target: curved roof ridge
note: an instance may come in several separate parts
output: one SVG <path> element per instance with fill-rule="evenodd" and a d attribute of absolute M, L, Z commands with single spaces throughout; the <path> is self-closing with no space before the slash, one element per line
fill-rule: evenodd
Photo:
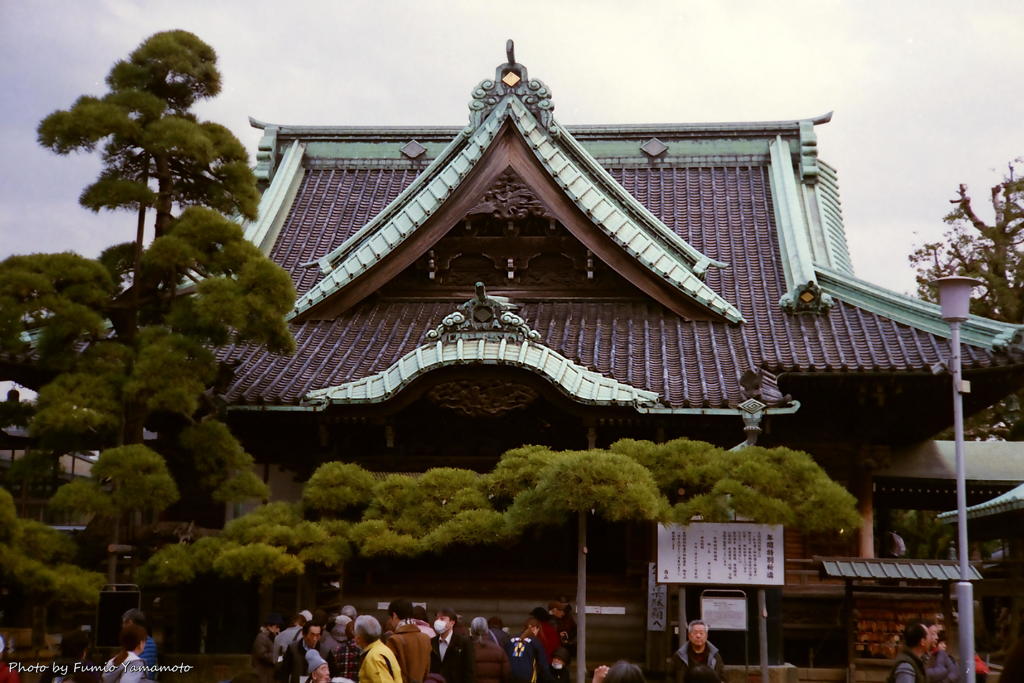
<path fill-rule="evenodd" d="M 658 278 L 700 306 L 734 323 L 745 322 L 741 312 L 700 278 L 710 265 L 723 267 L 727 264 L 710 259 L 673 232 L 614 180 L 554 119 L 548 128 L 544 128 L 515 93 L 507 93 L 487 113 L 476 128 L 466 127 L 393 202 L 342 244 L 318 260 L 324 277 L 297 300 L 291 315 L 292 319 L 317 305 L 367 271 L 424 224 L 456 190 L 494 142 L 506 118 L 513 120 L 514 128 L 561 190 L 597 227 Z"/>
<path fill-rule="evenodd" d="M 949 325 L 942 319 L 940 305 L 896 292 L 854 276 L 817 265 L 815 269 L 822 289 L 838 299 L 906 325 L 943 337 L 950 337 Z M 962 343 L 1000 351 L 1007 347 L 1021 344 L 1020 340 L 1024 332 L 1024 325 L 1014 325 L 971 314 L 961 327 Z"/>
<path fill-rule="evenodd" d="M 659 393 L 633 387 L 579 365 L 546 345 L 527 339 L 518 342 L 511 339 L 468 339 L 459 337 L 421 345 L 403 356 L 385 370 L 353 381 L 307 393 L 303 402 L 314 405 L 381 403 L 390 399 L 406 388 L 416 379 L 431 371 L 450 366 L 483 365 L 510 366 L 529 370 L 539 375 L 568 397 L 578 402 L 593 405 L 634 407 L 635 408 L 661 406 Z"/>

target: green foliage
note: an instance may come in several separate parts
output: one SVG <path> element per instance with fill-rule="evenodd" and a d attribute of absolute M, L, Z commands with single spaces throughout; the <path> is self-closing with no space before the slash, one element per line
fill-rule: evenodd
<path fill-rule="evenodd" d="M 181 282 L 193 274 L 200 276 L 192 296 L 173 298 L 171 305 L 165 309 L 166 320 L 174 330 L 211 345 L 246 342 L 264 344 L 276 353 L 290 353 L 295 345 L 283 317 L 291 308 L 295 295 L 290 277 L 244 238 L 241 227 L 208 208 L 190 207 L 185 210 L 143 254 L 143 277 L 164 292 L 174 292 Z"/>
<path fill-rule="evenodd" d="M 340 515 L 353 508 L 363 508 L 372 500 L 372 491 L 375 483 L 372 474 L 355 464 L 336 462 L 328 462 L 317 468 L 303 489 L 302 500 L 307 507 L 322 513 Z"/>
<path fill-rule="evenodd" d="M 809 533 L 830 530 L 852 530 L 860 525 L 855 498 L 841 486 L 830 479 L 808 454 L 790 449 L 751 447 L 736 451 L 727 451 L 705 443 L 679 439 L 661 444 L 626 439 L 615 442 L 610 450 L 627 456 L 650 469 L 663 493 L 677 502 L 672 506 L 671 519 L 683 524 L 695 518 L 710 522 L 728 521 L 741 517 L 764 523 L 782 524 Z"/>
<path fill-rule="evenodd" d="M 527 445 L 510 450 L 503 455 L 495 468 L 485 479 L 483 484 L 489 495 L 503 501 L 510 501 L 520 492 L 536 485 L 539 480 L 540 473 L 554 457 L 554 452 L 544 446 Z"/>
<path fill-rule="evenodd" d="M 626 455 L 602 450 L 557 452 L 551 457 L 546 467 L 541 469 L 535 485 L 517 494 L 507 512 L 512 526 L 518 530 L 532 525 L 559 524 L 576 513 L 589 512 L 612 521 L 639 520 L 662 520 L 666 516 L 667 506 L 657 487 L 650 471 Z"/>
<path fill-rule="evenodd" d="M 17 358 L 35 353 L 45 369 L 58 370 L 68 367 L 68 350 L 78 344 L 97 340 L 105 334 L 106 326 L 102 308 L 116 289 L 107 269 L 98 263 L 72 253 L 59 253 L 9 257 L 0 263 L 0 351 Z"/>
<path fill-rule="evenodd" d="M 31 366 L 39 394 L 35 414 L 22 416 L 40 447 L 58 453 L 79 450 L 103 450 L 91 481 L 68 484 L 53 499 L 54 504 L 111 518 L 132 510 L 163 510 L 178 498 L 178 489 L 163 460 L 166 455 L 180 481 L 217 501 L 265 499 L 269 491 L 252 472 L 252 459 L 216 417 L 223 376 L 216 355 L 217 347 L 235 343 L 264 344 L 277 353 L 291 352 L 295 346 L 284 318 L 295 298 L 291 278 L 244 238 L 243 229 L 226 215 L 255 219 L 259 196 L 244 146 L 222 125 L 201 120 L 191 109 L 221 90 L 214 49 L 187 31 L 168 31 L 153 35 L 109 71 L 106 94 L 81 96 L 69 108 L 47 116 L 38 127 L 38 142 L 58 154 L 99 151 L 103 167 L 95 181 L 83 190 L 79 203 L 91 210 L 130 210 L 126 228 L 137 240 L 109 247 L 96 261 L 69 253 L 14 256 L 0 263 L 0 352 L 9 360 Z M 159 425 L 161 454 L 141 446 L 145 428 Z M 146 247 L 147 228 L 154 239 Z"/>
<path fill-rule="evenodd" d="M 951 546 L 954 542 L 955 525 L 944 524 L 936 520 L 937 511 L 905 510 L 896 510 L 891 513 L 891 529 L 904 540 L 907 551 L 906 556 L 910 558 L 933 559 L 948 559 Z"/>
<path fill-rule="evenodd" d="M 24 486 L 31 488 L 47 484 L 52 480 L 59 467 L 59 463 L 56 456 L 51 452 L 36 450 L 29 450 L 21 457 L 12 462 L 6 473 L 5 479 L 9 486 Z"/>
<path fill-rule="evenodd" d="M 663 444 L 632 440 L 620 440 L 608 450 L 554 452 L 547 447 L 529 446 L 508 451 L 488 475 L 456 468 L 434 468 L 418 476 L 394 473 L 375 483 L 372 475 L 357 465 L 330 461 L 318 468 L 305 486 L 301 504 L 277 502 L 261 506 L 228 524 L 215 551 L 198 558 L 178 550 L 161 551 L 153 559 L 152 575 L 169 580 L 208 571 L 268 582 L 312 564 L 337 567 L 356 552 L 365 557 L 410 557 L 453 547 L 507 543 L 531 526 L 560 525 L 580 513 L 593 514 L 611 521 L 676 521 L 687 524 L 695 514 L 707 521 L 725 521 L 740 517 L 763 523 L 780 523 L 806 531 L 852 529 L 859 524 L 854 498 L 821 470 L 807 454 L 787 449 L 749 448 L 735 453 L 708 444 L 681 439 Z"/>
<path fill-rule="evenodd" d="M 110 517 L 134 511 L 160 512 L 178 500 L 178 488 L 168 471 L 163 456 L 145 446 L 137 444 L 108 449 L 101 452 L 92 469 L 92 478 L 75 480 L 59 488 L 49 504 L 56 508 L 77 510 L 105 517 Z"/>
<path fill-rule="evenodd" d="M 110 498 L 117 509 L 123 511 L 144 510 L 159 512 L 174 503 L 179 497 L 177 486 L 168 471 L 162 455 L 145 446 L 137 444 L 103 450 L 92 469 L 93 477 L 100 480 L 109 480 L 114 488 Z"/>
<path fill-rule="evenodd" d="M 74 553 L 74 546 L 70 538 L 42 523 L 17 518 L 13 498 L 6 490 L 0 489 L 0 573 L 0 581 L 6 585 L 17 586 L 29 594 L 36 604 L 92 605 L 97 601 L 103 581 L 102 575 L 87 571 L 68 563 Z"/>
<path fill-rule="evenodd" d="M 139 580 L 144 585 L 175 585 L 191 582 L 199 573 L 210 572 L 216 559 L 225 547 L 227 541 L 218 537 L 203 537 L 191 545 L 177 544 L 167 545 L 157 550 L 140 569 Z"/>
<path fill-rule="evenodd" d="M 289 574 L 303 574 L 305 565 L 300 559 L 280 548 L 264 543 L 253 543 L 248 545 L 226 547 L 218 556 L 214 563 L 214 568 L 223 575 L 249 580 L 257 580 L 268 585 L 277 579 Z"/>
<path fill-rule="evenodd" d="M 950 202 L 956 206 L 943 220 L 950 226 L 942 240 L 921 245 L 908 257 L 917 274 L 918 295 L 924 300 L 938 302 L 937 289 L 928 283 L 938 278 L 951 275 L 961 275 L 979 279 L 982 283 L 970 303 L 972 314 L 1019 325 L 1024 324 L 1024 179 L 1016 174 L 1022 158 L 1008 164 L 1008 172 L 1001 182 L 991 188 L 986 201 L 991 205 L 993 220 L 987 223 L 978 213 L 966 185 L 959 185 L 957 197 Z M 1024 440 L 1024 391 L 1019 391 L 995 405 L 980 412 L 965 423 L 965 437 L 976 440 Z"/>
<path fill-rule="evenodd" d="M 57 510 L 75 511 L 106 518 L 114 518 L 118 512 L 108 492 L 104 490 L 98 482 L 94 480 L 78 479 L 63 485 L 59 488 L 49 502 L 50 506 Z"/>
<path fill-rule="evenodd" d="M 180 433 L 179 442 L 184 450 L 189 453 L 202 487 L 211 490 L 214 499 L 226 502 L 268 498 L 269 493 L 267 486 L 252 472 L 253 458 L 243 448 L 224 423 L 209 417 L 187 427 Z"/>
<path fill-rule="evenodd" d="M 155 207 L 163 214 L 169 214 L 172 206 L 206 205 L 222 213 L 236 213 L 254 220 L 259 198 L 244 148 L 224 126 L 198 121 L 190 109 L 197 101 L 211 97 L 221 90 L 215 51 L 190 32 L 170 31 L 152 35 L 125 60 L 117 63 L 106 78 L 110 91 L 105 97 L 80 97 L 69 110 L 55 112 L 42 121 L 38 130 L 40 144 L 62 155 L 75 151 L 92 151 L 102 143 L 105 164 L 98 180 L 83 191 L 80 202 L 90 210 Z M 164 220 L 158 217 L 157 235 L 166 227 Z M 155 192 L 149 187 L 151 178 L 158 184 Z"/>

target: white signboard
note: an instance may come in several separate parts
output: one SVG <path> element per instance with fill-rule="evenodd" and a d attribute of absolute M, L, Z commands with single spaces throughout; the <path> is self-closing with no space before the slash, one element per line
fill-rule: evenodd
<path fill-rule="evenodd" d="M 656 564 L 652 562 L 649 565 L 648 594 L 647 617 L 647 631 L 664 631 L 667 620 L 667 585 L 657 583 L 657 573 Z"/>
<path fill-rule="evenodd" d="M 715 597 L 709 596 L 701 596 L 701 619 L 707 623 L 709 630 L 736 630 L 743 631 L 747 630 L 747 621 L 746 598 L 741 596 L 719 596 Z"/>
<path fill-rule="evenodd" d="M 626 615 L 626 610 L 625 606 L 612 606 L 586 605 L 586 613 L 589 614 L 616 615 Z"/>
<path fill-rule="evenodd" d="M 783 526 L 746 523 L 693 523 L 688 525 L 658 525 L 658 581 L 662 583 L 751 585 L 784 585 Z"/>

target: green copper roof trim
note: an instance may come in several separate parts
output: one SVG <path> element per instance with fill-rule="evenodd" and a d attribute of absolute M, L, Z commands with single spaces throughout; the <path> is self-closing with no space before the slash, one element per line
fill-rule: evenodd
<path fill-rule="evenodd" d="M 735 323 L 744 322 L 742 314 L 701 280 L 701 276 L 709 266 L 726 267 L 725 263 L 708 258 L 667 227 L 613 179 L 604 168 L 555 120 L 546 131 L 517 98 L 512 98 L 509 108 L 512 119 L 539 161 L 558 183 L 565 193 L 590 220 L 636 259 L 693 300 Z"/>
<path fill-rule="evenodd" d="M 828 260 L 822 264 L 832 269 L 852 275 L 854 271 L 848 245 L 843 219 L 837 171 L 819 158 L 817 164 L 819 172 L 817 184 L 814 188 L 820 219 L 820 225 L 827 246 Z"/>
<path fill-rule="evenodd" d="M 262 196 L 258 209 L 258 219 L 243 226 L 245 238 L 260 249 L 266 256 L 270 252 L 290 209 L 304 174 L 302 163 L 305 146 L 298 141 L 294 141 L 285 154 L 269 186 Z"/>
<path fill-rule="evenodd" d="M 312 391 L 305 396 L 304 403 L 315 406 L 382 403 L 396 395 L 417 378 L 436 369 L 453 366 L 508 366 L 526 369 L 537 373 L 571 399 L 589 405 L 635 407 L 658 405 L 659 395 L 655 392 L 638 389 L 578 365 L 545 345 L 529 340 L 518 342 L 504 338 L 497 340 L 458 338 L 454 340 L 425 344 L 408 353 L 387 369 L 379 373 L 333 387 Z"/>
<path fill-rule="evenodd" d="M 1015 488 L 988 501 L 966 508 L 967 519 L 977 519 L 1016 511 L 1024 510 L 1024 483 Z M 958 511 L 952 510 L 937 515 L 936 519 L 952 524 L 957 522 Z"/>
<path fill-rule="evenodd" d="M 793 168 L 789 145 L 779 136 L 770 145 L 771 160 L 770 175 L 780 250 L 787 290 L 778 303 L 787 313 L 825 313 L 834 305 L 831 297 L 820 289 L 815 272 L 811 238 L 805 207 L 803 203 L 803 186 L 797 182 Z"/>
<path fill-rule="evenodd" d="M 317 261 L 325 277 L 298 299 L 288 318 L 292 318 L 341 289 L 384 257 L 395 247 L 415 232 L 459 185 L 493 140 L 503 121 L 496 110 L 475 132 L 466 127 L 448 146 L 391 204 L 337 248 Z"/>
<path fill-rule="evenodd" d="M 680 238 L 626 191 L 555 121 L 551 126 L 554 134 L 543 128 L 516 95 L 509 93 L 493 106 L 476 129 L 467 127 L 449 145 L 390 205 L 336 249 L 318 260 L 324 277 L 298 300 L 289 316 L 293 318 L 341 289 L 371 267 L 412 234 L 435 212 L 460 184 L 493 141 L 506 118 L 510 118 L 538 159 L 570 198 L 602 230 L 648 268 L 692 300 L 734 323 L 744 322 L 742 314 L 698 277 L 709 266 L 722 267 L 726 264 L 708 258 Z"/>
<path fill-rule="evenodd" d="M 949 325 L 941 318 L 941 310 L 938 305 L 900 294 L 844 273 L 818 267 L 816 273 L 823 290 L 843 301 L 883 316 L 900 323 L 946 338 L 950 336 Z M 971 315 L 961 326 L 961 339 L 963 343 L 999 352 L 1011 347 L 1021 347 L 1024 334 L 1024 326 L 999 322 L 978 316 Z"/>
<path fill-rule="evenodd" d="M 801 119 L 755 122 L 658 123 L 652 124 L 585 124 L 569 125 L 565 128 L 575 137 L 582 141 L 605 138 L 616 139 L 633 136 L 645 139 L 653 136 L 714 137 L 729 137 L 744 136 L 773 138 L 777 135 L 799 135 L 801 122 L 809 121 L 815 125 L 827 123 L 832 119 L 832 111 L 809 119 Z M 293 125 L 264 122 L 249 116 L 249 123 L 254 128 L 266 131 L 273 128 L 274 134 L 282 138 L 321 139 L 350 138 L 390 138 L 400 142 L 413 136 L 422 142 L 426 140 L 453 137 L 464 129 L 460 126 L 349 126 L 327 125 Z"/>

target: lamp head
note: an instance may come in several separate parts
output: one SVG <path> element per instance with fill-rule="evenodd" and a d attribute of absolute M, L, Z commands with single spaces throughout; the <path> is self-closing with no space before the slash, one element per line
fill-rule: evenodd
<path fill-rule="evenodd" d="M 974 278 L 959 276 L 949 276 L 934 280 L 930 284 L 938 286 L 942 317 L 948 323 L 965 321 L 968 316 L 970 297 L 972 288 L 984 283 Z"/>

